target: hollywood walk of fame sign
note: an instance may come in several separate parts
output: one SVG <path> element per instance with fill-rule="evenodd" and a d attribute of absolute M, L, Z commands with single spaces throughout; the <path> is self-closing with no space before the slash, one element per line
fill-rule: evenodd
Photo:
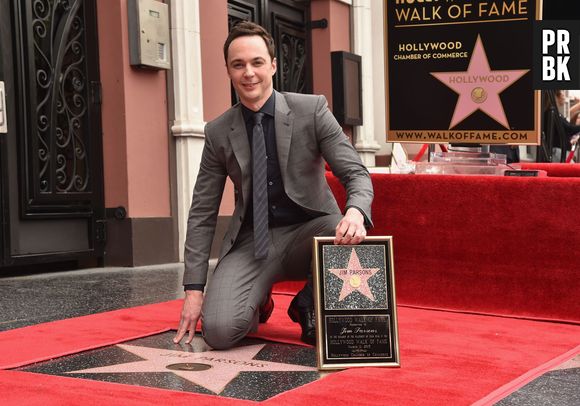
<path fill-rule="evenodd" d="M 398 341 L 392 243 L 391 237 L 378 237 L 372 236 L 359 245 L 333 245 L 333 237 L 315 237 L 314 242 L 313 266 L 317 336 L 318 368 L 322 370 L 366 366 L 399 366 L 399 350 Z"/>
<path fill-rule="evenodd" d="M 540 144 L 540 91 L 533 91 L 533 25 L 541 10 L 541 0 L 442 0 L 438 1 L 384 0 L 385 16 L 385 46 L 387 142 L 402 142 L 476 144 Z"/>

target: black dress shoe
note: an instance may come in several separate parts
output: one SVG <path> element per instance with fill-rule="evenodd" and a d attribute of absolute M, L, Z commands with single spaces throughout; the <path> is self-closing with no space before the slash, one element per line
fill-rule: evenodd
<path fill-rule="evenodd" d="M 314 346 L 316 343 L 315 316 L 313 308 L 305 308 L 297 306 L 297 295 L 292 301 L 288 309 L 288 314 L 290 318 L 293 322 L 299 323 L 302 329 L 301 340 L 306 343 Z"/>
<path fill-rule="evenodd" d="M 270 291 L 264 304 L 259 307 L 259 323 L 266 323 L 270 317 L 274 309 L 274 302 L 272 296 L 272 292 Z"/>

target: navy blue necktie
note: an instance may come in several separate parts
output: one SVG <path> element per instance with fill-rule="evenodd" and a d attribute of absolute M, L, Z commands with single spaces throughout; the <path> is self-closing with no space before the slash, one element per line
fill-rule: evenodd
<path fill-rule="evenodd" d="M 252 138 L 253 185 L 253 221 L 254 241 L 255 259 L 263 259 L 267 257 L 269 240 L 268 235 L 268 206 L 267 183 L 267 159 L 263 127 L 261 123 L 264 113 L 258 112 L 253 115 L 254 123 Z"/>

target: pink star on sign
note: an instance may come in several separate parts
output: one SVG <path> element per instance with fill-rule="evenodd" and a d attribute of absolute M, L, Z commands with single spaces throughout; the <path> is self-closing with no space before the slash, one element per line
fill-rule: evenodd
<path fill-rule="evenodd" d="M 430 72 L 433 76 L 459 94 L 459 96 L 449 128 L 452 128 L 474 112 L 479 109 L 509 130 L 509 124 L 499 94 L 527 73 L 530 69 L 518 70 L 491 70 L 480 36 L 478 35 L 467 71 L 453 72 Z"/>
<path fill-rule="evenodd" d="M 368 279 L 379 271 L 379 268 L 362 268 L 359 258 L 354 248 L 353 248 L 351 252 L 350 258 L 346 269 L 329 269 L 330 272 L 343 280 L 343 285 L 339 297 L 339 301 L 343 300 L 354 291 L 357 291 L 368 298 L 372 301 L 376 301 L 372 293 L 368 284 Z"/>

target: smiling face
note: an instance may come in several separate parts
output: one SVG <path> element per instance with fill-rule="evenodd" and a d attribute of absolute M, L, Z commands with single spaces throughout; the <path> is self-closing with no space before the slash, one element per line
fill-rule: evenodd
<path fill-rule="evenodd" d="M 227 72 L 242 104 L 254 111 L 259 110 L 270 96 L 273 90 L 272 77 L 276 71 L 276 58 L 272 59 L 269 54 L 267 46 L 263 39 L 259 36 L 251 35 L 253 36 L 241 36 L 232 41 L 228 48 L 227 65 Z"/>

